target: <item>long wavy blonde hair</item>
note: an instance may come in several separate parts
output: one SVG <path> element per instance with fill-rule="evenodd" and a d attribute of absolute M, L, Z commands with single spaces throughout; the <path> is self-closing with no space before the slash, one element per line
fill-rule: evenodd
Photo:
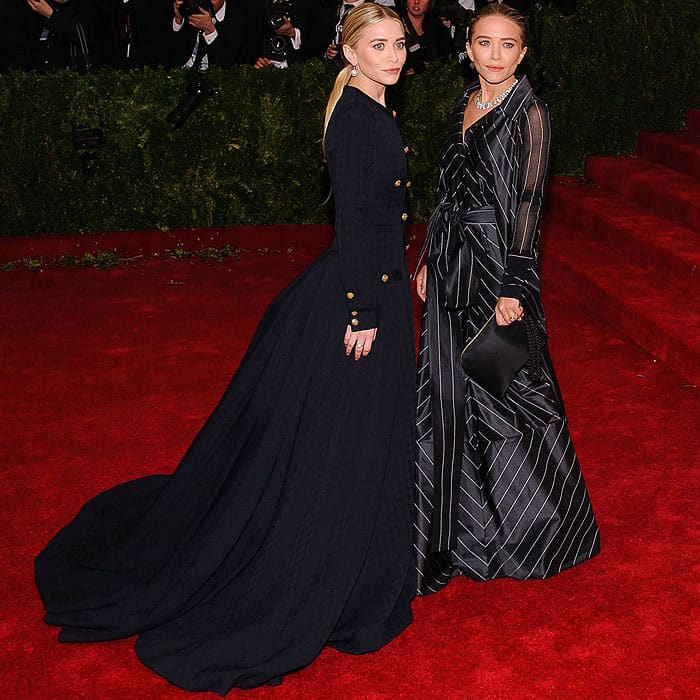
<path fill-rule="evenodd" d="M 393 19 L 402 24 L 399 16 L 390 8 L 370 2 L 366 2 L 349 12 L 344 21 L 342 34 L 343 44 L 354 48 L 365 29 L 385 19 Z M 338 101 L 345 87 L 350 82 L 352 66 L 348 63 L 340 45 L 339 49 L 346 65 L 342 68 L 337 76 L 326 107 L 323 132 L 324 141 L 328 124 Z"/>

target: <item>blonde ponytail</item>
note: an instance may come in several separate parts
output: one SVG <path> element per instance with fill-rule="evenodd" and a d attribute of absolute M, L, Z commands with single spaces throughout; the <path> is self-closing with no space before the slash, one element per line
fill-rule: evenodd
<path fill-rule="evenodd" d="M 401 23 L 400 19 L 394 11 L 387 7 L 370 2 L 366 2 L 349 12 L 343 24 L 343 42 L 351 47 L 355 46 L 362 33 L 366 28 L 383 20 L 389 18 Z M 352 65 L 347 64 L 342 68 L 337 76 L 326 107 L 323 132 L 324 150 L 325 152 L 325 137 L 327 128 L 335 107 L 351 78 Z M 344 58 L 341 45 L 339 50 Z"/>
<path fill-rule="evenodd" d="M 325 134 L 331 117 L 336 105 L 342 94 L 345 87 L 349 83 L 351 76 L 352 66 L 348 64 L 342 68 L 337 76 L 326 106 L 323 133 L 323 139 L 325 143 Z"/>

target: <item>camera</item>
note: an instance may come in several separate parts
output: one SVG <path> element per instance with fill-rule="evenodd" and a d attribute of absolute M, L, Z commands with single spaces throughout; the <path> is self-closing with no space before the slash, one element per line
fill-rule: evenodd
<path fill-rule="evenodd" d="M 279 29 L 285 22 L 285 15 L 276 15 L 270 17 L 268 21 L 269 26 L 274 30 Z"/>
<path fill-rule="evenodd" d="M 272 0 L 269 12 L 268 25 L 272 30 L 276 30 L 284 24 L 285 18 L 291 17 L 292 8 L 290 0 Z"/>
<path fill-rule="evenodd" d="M 166 120 L 174 129 L 179 128 L 205 98 L 215 95 L 217 91 L 210 83 L 206 75 L 196 70 L 192 70 L 187 73 L 187 83 L 185 95 L 177 106 L 167 115 Z"/>
<path fill-rule="evenodd" d="M 179 7 L 179 14 L 185 19 L 189 18 L 191 15 L 196 14 L 202 9 L 206 10 L 212 14 L 215 14 L 210 0 L 184 0 Z"/>
<path fill-rule="evenodd" d="M 288 0 L 273 0 L 271 4 L 268 16 L 267 27 L 270 32 L 263 42 L 263 50 L 262 55 L 270 60 L 281 62 L 286 60 L 292 48 L 291 40 L 287 37 L 277 34 L 276 30 L 280 28 L 285 22 L 286 18 L 290 18 L 292 13 L 292 3 Z"/>

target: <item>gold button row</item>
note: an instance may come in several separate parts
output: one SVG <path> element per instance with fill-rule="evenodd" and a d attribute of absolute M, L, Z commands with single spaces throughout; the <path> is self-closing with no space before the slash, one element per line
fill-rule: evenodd
<path fill-rule="evenodd" d="M 394 186 L 398 188 L 399 187 L 401 186 L 402 182 L 400 179 L 397 179 L 394 184 Z M 405 186 L 408 188 L 412 187 L 411 186 L 411 182 L 412 181 L 408 180 L 405 182 Z"/>

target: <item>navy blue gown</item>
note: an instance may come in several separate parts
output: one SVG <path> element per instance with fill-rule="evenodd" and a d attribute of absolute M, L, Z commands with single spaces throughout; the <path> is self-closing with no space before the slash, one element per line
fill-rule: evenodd
<path fill-rule="evenodd" d="M 46 623 L 61 626 L 60 641 L 87 642 L 138 635 L 136 650 L 142 662 L 180 688 L 226 694 L 232 687 L 251 688 L 309 664 L 326 644 L 346 653 L 369 653 L 390 641 L 411 622 L 410 602 L 416 590 L 411 544 L 413 473 L 415 366 L 412 313 L 404 246 L 407 161 L 402 140 L 392 113 L 358 90 L 348 87 L 337 105 L 327 131 L 326 149 L 336 208 L 336 238 L 320 259 L 286 288 L 268 308 L 228 389 L 173 475 L 150 476 L 120 485 L 93 498 L 36 558 L 36 579 L 46 610 Z M 346 356 L 342 340 L 347 323 L 358 329 L 379 328 L 372 354 L 358 362 Z"/>

